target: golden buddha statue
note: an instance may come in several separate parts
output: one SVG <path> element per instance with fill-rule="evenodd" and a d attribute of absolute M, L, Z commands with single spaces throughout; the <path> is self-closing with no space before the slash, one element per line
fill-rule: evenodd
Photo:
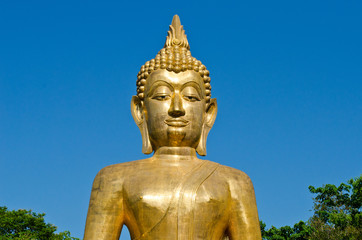
<path fill-rule="evenodd" d="M 137 96 L 133 96 L 131 104 L 132 115 L 142 134 L 143 152 L 147 154 L 154 153 L 151 158 L 130 162 L 122 163 L 106 167 L 96 175 L 93 185 L 85 230 L 84 240 L 118 240 L 125 224 L 129 230 L 132 240 L 188 240 L 199 239 L 210 240 L 233 239 L 261 240 L 261 235 L 253 186 L 248 176 L 241 171 L 209 161 L 198 159 L 196 153 L 206 156 L 206 139 L 218 113 L 216 99 L 211 99 L 211 90 L 209 72 L 203 64 L 191 56 L 187 39 L 178 16 L 175 14 L 164 46 L 155 58 L 145 63 L 138 74 L 137 87 Z"/>

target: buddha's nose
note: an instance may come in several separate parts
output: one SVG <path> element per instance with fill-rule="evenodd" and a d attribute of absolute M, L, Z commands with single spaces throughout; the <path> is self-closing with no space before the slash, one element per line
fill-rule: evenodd
<path fill-rule="evenodd" d="M 182 105 L 182 100 L 180 94 L 176 93 L 174 93 L 171 99 L 171 103 L 170 107 L 168 111 L 168 113 L 170 116 L 175 118 L 180 117 L 185 115 L 185 111 Z"/>

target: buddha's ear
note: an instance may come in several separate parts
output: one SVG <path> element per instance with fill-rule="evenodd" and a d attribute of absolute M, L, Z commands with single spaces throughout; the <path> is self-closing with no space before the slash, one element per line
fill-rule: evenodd
<path fill-rule="evenodd" d="M 133 96 L 131 102 L 131 112 L 135 122 L 139 128 L 141 132 L 142 138 L 142 152 L 145 154 L 149 154 L 153 152 L 152 146 L 149 139 L 149 135 L 148 131 L 147 124 L 144 120 L 145 118 L 144 114 L 142 101 L 140 100 L 138 96 Z"/>
<path fill-rule="evenodd" d="M 197 146 L 196 150 L 199 155 L 204 156 L 206 155 L 206 146 L 207 138 L 208 134 L 212 127 L 215 121 L 217 113 L 217 102 L 215 98 L 213 99 L 211 99 L 206 109 L 206 113 L 203 126 L 202 129 L 201 135 L 198 146 Z"/>

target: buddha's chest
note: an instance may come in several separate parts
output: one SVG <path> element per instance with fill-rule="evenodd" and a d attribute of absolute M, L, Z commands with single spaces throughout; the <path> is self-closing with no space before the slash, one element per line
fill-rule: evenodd
<path fill-rule="evenodd" d="M 215 173 L 206 174 L 202 177 L 183 174 L 173 169 L 158 169 L 158 172 L 141 170 L 124 185 L 124 191 L 127 201 L 127 205 L 131 218 L 146 229 L 151 228 L 161 223 L 166 224 L 169 229 L 176 228 L 183 221 L 187 224 L 191 224 L 195 227 L 202 225 L 216 224 L 219 220 L 224 218 L 228 211 L 229 191 L 227 183 L 223 181 Z"/>

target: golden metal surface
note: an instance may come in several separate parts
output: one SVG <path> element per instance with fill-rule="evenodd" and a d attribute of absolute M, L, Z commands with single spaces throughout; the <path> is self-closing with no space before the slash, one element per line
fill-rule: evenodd
<path fill-rule="evenodd" d="M 203 64 L 191 56 L 188 43 L 178 16 L 175 15 L 164 47 L 155 58 L 144 65 L 138 75 L 137 86 L 137 96 L 133 96 L 131 106 L 132 115 L 142 134 L 143 153 L 155 153 L 147 159 L 113 165 L 104 168 L 96 176 L 93 185 L 85 230 L 84 240 L 115 240 L 119 238 L 123 225 L 127 226 L 133 240 L 158 239 L 181 240 L 204 239 L 210 240 L 231 239 L 261 239 L 257 210 L 253 186 L 248 176 L 239 170 L 197 158 L 196 153 L 206 156 L 206 143 L 207 135 L 215 120 L 217 112 L 216 99 L 211 99 L 210 75 Z"/>

